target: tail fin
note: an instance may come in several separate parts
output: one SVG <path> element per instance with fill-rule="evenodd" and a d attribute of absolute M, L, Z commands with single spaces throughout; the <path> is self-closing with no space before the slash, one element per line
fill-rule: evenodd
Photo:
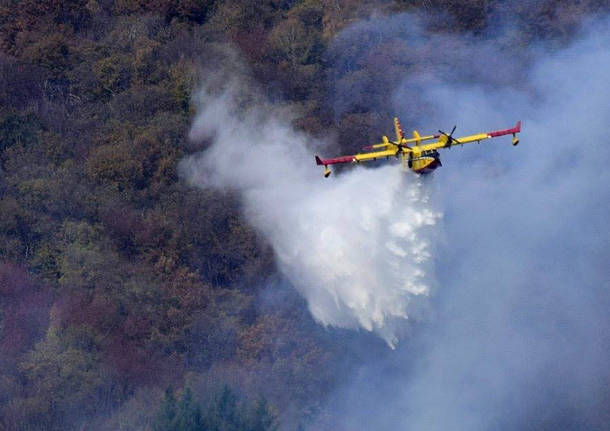
<path fill-rule="evenodd" d="M 400 143 L 404 137 L 404 135 L 398 118 L 396 116 L 394 119 L 394 124 L 396 135 L 396 141 Z"/>

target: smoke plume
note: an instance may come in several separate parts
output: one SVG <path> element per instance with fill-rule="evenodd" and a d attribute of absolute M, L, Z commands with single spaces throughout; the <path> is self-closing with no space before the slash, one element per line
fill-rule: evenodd
<path fill-rule="evenodd" d="M 561 48 L 541 45 L 525 49 L 514 40 L 487 40 L 456 36 L 428 36 L 415 30 L 402 39 L 427 67 L 413 67 L 395 91 L 395 108 L 419 124 L 457 126 L 462 133 L 512 126 L 516 120 L 524 120 L 520 146 L 513 148 L 506 137 L 443 152 L 443 168 L 434 173 L 433 181 L 439 184 L 445 241 L 437 247 L 437 275 L 440 288 L 431 305 L 436 319 L 418 327 L 411 338 L 382 360 L 375 353 L 328 406 L 336 415 L 335 422 L 321 426 L 338 429 L 419 430 L 609 429 L 610 296 L 608 263 L 610 255 L 607 215 L 610 211 L 609 175 L 610 151 L 606 137 L 610 116 L 610 87 L 606 70 L 610 65 L 610 19 L 588 20 L 571 43 Z M 392 25 L 395 19 L 380 19 L 359 23 L 342 44 L 360 47 L 359 40 L 384 40 L 368 36 Z M 351 95 L 344 95 L 341 106 L 349 106 Z M 416 100 L 419 112 L 404 102 Z M 411 22 L 410 16 L 400 16 L 402 24 Z M 361 56 L 375 49 L 367 46 Z"/>
<path fill-rule="evenodd" d="M 431 236 L 440 215 L 431 203 L 429 187 L 419 177 L 403 171 L 395 164 L 376 169 L 353 169 L 341 175 L 324 179 L 314 161 L 312 148 L 323 146 L 291 128 L 292 112 L 269 104 L 244 77 L 233 76 L 231 81 L 215 87 L 220 80 L 210 78 L 197 97 L 199 111 L 189 136 L 193 141 L 210 140 L 211 144 L 205 151 L 184 161 L 181 168 L 192 183 L 202 187 L 229 188 L 240 192 L 247 218 L 268 240 L 273 247 L 280 270 L 305 297 L 312 315 L 322 324 L 351 328 L 360 327 L 377 333 L 391 345 L 395 344 L 407 315 L 408 305 L 417 298 L 427 296 L 433 283 L 431 260 Z"/>
<path fill-rule="evenodd" d="M 378 79 L 366 86 L 368 101 L 388 101 L 388 88 L 392 88 L 394 111 L 403 118 L 403 127 L 416 123 L 423 132 L 458 124 L 456 136 L 511 126 L 522 119 L 521 144 L 515 149 L 505 137 L 442 152 L 443 168 L 424 181 L 391 165 L 374 169 L 357 168 L 325 182 L 313 165 L 310 147 L 322 147 L 290 127 L 291 112 L 266 104 L 241 77 L 220 89 L 209 86 L 201 91 L 199 113 L 191 138 L 212 140 L 207 151 L 184 162 L 184 171 L 197 186 L 230 188 L 240 191 L 248 219 L 272 243 L 281 270 L 307 299 L 312 314 L 323 324 L 372 329 L 394 345 L 410 306 L 438 282 L 439 288 L 429 306 L 434 310 L 394 352 L 371 352 L 360 370 L 327 404 L 332 417 L 321 418 L 317 428 L 394 430 L 609 429 L 610 336 L 609 239 L 606 217 L 610 210 L 607 129 L 610 119 L 610 86 L 606 75 L 610 62 L 610 20 L 589 20 L 570 45 L 524 47 L 510 24 L 499 25 L 506 34 L 488 40 L 467 36 L 431 35 L 410 15 L 360 22 L 340 35 L 330 56 L 336 59 L 335 103 L 337 115 L 367 101 L 342 80 L 342 69 L 354 71 L 368 58 L 383 59 L 383 45 L 388 43 L 402 53 L 379 68 Z M 442 242 L 437 240 L 443 211 Z"/>

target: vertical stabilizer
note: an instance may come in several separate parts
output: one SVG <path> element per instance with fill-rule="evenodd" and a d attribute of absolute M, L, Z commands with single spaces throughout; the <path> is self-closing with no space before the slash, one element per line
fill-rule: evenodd
<path fill-rule="evenodd" d="M 400 143 L 404 137 L 402 129 L 398 118 L 396 116 L 394 119 L 394 123 L 396 135 L 396 141 Z"/>

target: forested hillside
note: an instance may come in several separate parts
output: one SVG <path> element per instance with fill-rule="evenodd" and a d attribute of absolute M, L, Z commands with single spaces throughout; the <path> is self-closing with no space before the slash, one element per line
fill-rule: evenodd
<path fill-rule="evenodd" d="M 272 250 L 241 215 L 239 202 L 231 192 L 191 188 L 179 174 L 178 161 L 206 145 L 187 140 L 195 109 L 193 97 L 207 70 L 214 70 L 218 46 L 234 48 L 270 100 L 291 105 L 299 115 L 293 126 L 313 136 L 336 136 L 337 148 L 346 147 L 355 134 L 365 141 L 377 136 L 394 114 L 382 100 L 391 90 L 376 74 L 391 67 L 394 54 L 391 42 L 344 70 L 334 62 L 330 48 L 340 31 L 365 17 L 411 12 L 429 18 L 429 33 L 464 33 L 476 38 L 499 37 L 494 25 L 506 16 L 518 25 L 522 46 L 542 40 L 560 45 L 569 39 L 583 17 L 608 7 L 604 0 L 521 2 L 494 0 L 379 0 L 372 2 L 353 0 L 2 0 L 0 6 L 0 430 L 195 430 L 261 430 L 306 428 L 312 418 L 325 415 L 324 400 L 346 376 L 350 332 L 320 328 L 310 317 L 304 301 L 277 276 Z M 339 106 L 332 94 L 339 87 L 363 95 L 373 80 L 379 100 L 361 99 Z"/>

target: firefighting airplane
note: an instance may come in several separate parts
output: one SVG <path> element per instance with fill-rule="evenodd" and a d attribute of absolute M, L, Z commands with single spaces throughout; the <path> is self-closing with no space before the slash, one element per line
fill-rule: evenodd
<path fill-rule="evenodd" d="M 417 131 L 413 131 L 413 138 L 405 138 L 398 118 L 394 118 L 394 125 L 396 136 L 396 141 L 390 141 L 387 136 L 382 136 L 382 142 L 362 149 L 369 152 L 359 153 L 354 155 L 325 159 L 315 156 L 316 164 L 324 166 L 323 176 L 328 177 L 331 173 L 329 165 L 345 163 L 356 163 L 392 157 L 400 158 L 403 168 L 411 170 L 419 174 L 429 173 L 438 167 L 442 166 L 437 149 L 450 147 L 474 142 L 478 143 L 484 139 L 497 137 L 512 134 L 512 144 L 516 146 L 520 142 L 516 134 L 521 131 L 521 121 L 517 122 L 514 128 L 494 131 L 456 138 L 452 136 L 455 130 L 455 125 L 449 134 L 439 130 L 439 134 L 420 136 Z M 422 144 L 422 142 L 436 139 L 436 142 Z"/>

